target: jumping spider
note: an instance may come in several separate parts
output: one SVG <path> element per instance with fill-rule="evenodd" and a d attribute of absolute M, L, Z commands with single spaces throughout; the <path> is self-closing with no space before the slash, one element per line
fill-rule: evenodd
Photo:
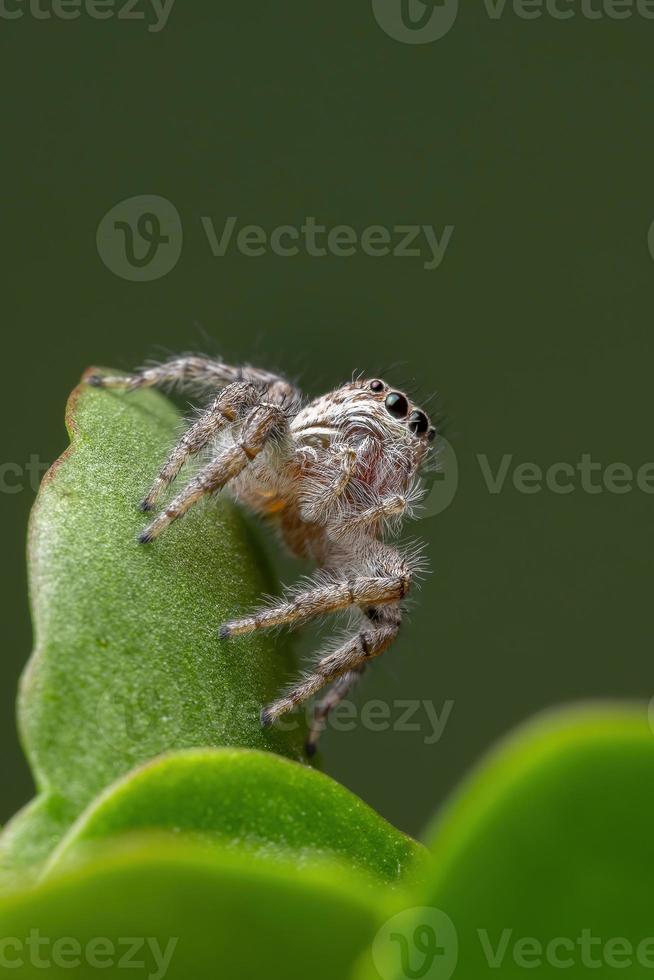
<path fill-rule="evenodd" d="M 180 357 L 128 377 L 92 375 L 86 379 L 94 387 L 134 389 L 174 382 L 212 395 L 212 400 L 175 446 L 140 508 L 150 512 L 186 462 L 196 454 L 209 451 L 209 459 L 139 536 L 142 543 L 151 542 L 201 499 L 228 486 L 234 497 L 258 514 L 273 519 L 293 554 L 314 560 L 319 570 L 307 587 L 287 593 L 284 598 L 247 616 L 224 624 L 218 633 L 221 639 L 348 609 L 353 610 L 359 622 L 355 634 L 322 656 L 307 676 L 261 713 L 262 725 L 269 726 L 332 682 L 331 690 L 317 704 L 306 750 L 313 755 L 330 711 L 349 693 L 369 661 L 383 653 L 397 637 L 402 617 L 401 603 L 409 591 L 417 565 L 416 554 L 403 553 L 385 541 L 387 532 L 397 526 L 420 494 L 415 481 L 437 432 L 423 411 L 410 404 L 408 397 L 380 380 L 357 379 L 306 404 L 296 387 L 275 374 L 250 367 L 238 368 L 200 357 Z"/>

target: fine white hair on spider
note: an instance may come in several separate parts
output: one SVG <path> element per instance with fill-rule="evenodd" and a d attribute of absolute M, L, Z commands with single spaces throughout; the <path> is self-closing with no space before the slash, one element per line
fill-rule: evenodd
<path fill-rule="evenodd" d="M 418 547 L 399 549 L 387 541 L 421 496 L 418 478 L 437 433 L 424 412 L 381 379 L 367 379 L 358 375 L 338 389 L 307 403 L 295 386 L 276 374 L 248 366 L 236 367 L 198 356 L 184 356 L 142 370 L 131 376 L 87 375 L 87 383 L 97 387 L 131 390 L 174 383 L 208 393 L 211 399 L 172 450 L 140 507 L 150 512 L 190 458 L 208 451 L 209 459 L 141 533 L 140 542 L 152 542 L 199 500 L 226 487 L 238 502 L 275 523 L 292 554 L 315 561 L 318 570 L 312 579 L 245 617 L 221 625 L 219 635 L 222 640 L 262 629 L 301 622 L 329 613 L 351 610 L 357 618 L 351 635 L 318 658 L 311 671 L 279 699 L 261 710 L 262 725 L 268 726 L 331 684 L 330 691 L 316 704 L 306 752 L 313 754 L 329 713 L 353 688 L 369 661 L 383 653 L 397 637 L 402 619 L 402 604 L 422 563 Z"/>

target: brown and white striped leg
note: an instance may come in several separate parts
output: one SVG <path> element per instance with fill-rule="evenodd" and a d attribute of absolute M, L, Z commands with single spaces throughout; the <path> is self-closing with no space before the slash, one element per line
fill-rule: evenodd
<path fill-rule="evenodd" d="M 177 476 L 184 464 L 193 456 L 203 450 L 220 431 L 238 419 L 245 409 L 250 408 L 262 397 L 262 388 L 248 382 L 234 382 L 223 389 L 199 418 L 185 433 L 172 451 L 157 477 L 150 491 L 140 505 L 143 511 L 151 511 L 161 494 Z"/>
<path fill-rule="evenodd" d="M 276 405 L 263 404 L 252 409 L 244 422 L 238 441 L 225 449 L 196 475 L 168 506 L 146 529 L 138 539 L 143 543 L 148 543 L 156 538 L 175 520 L 182 516 L 197 502 L 205 496 L 222 488 L 231 480 L 238 476 L 260 453 L 273 433 L 285 431 L 288 423 L 283 409 Z"/>
<path fill-rule="evenodd" d="M 352 478 L 355 468 L 357 453 L 352 447 L 346 446 L 332 452 L 333 462 L 333 467 L 336 471 L 336 475 L 330 484 L 325 487 L 321 486 L 312 487 L 310 495 L 301 503 L 301 516 L 304 521 L 311 522 L 323 523 L 330 510 L 337 504 Z"/>
<path fill-rule="evenodd" d="M 250 616 L 224 624 L 219 633 L 221 639 L 252 632 L 259 629 L 290 624 L 345 609 L 354 605 L 372 605 L 396 601 L 405 597 L 410 586 L 411 578 L 408 571 L 402 570 L 399 574 L 380 577 L 361 577 L 348 581 L 337 581 L 305 591 L 271 608 L 264 608 Z"/>
<path fill-rule="evenodd" d="M 293 710 L 313 696 L 327 684 L 351 671 L 364 667 L 371 660 L 383 653 L 390 645 L 399 633 L 399 608 L 396 612 L 397 621 L 375 628 L 364 629 L 335 651 L 322 658 L 315 667 L 313 672 L 285 695 L 277 701 L 263 709 L 261 716 L 262 726 L 268 727 L 285 714 Z"/>
<path fill-rule="evenodd" d="M 344 537 L 350 534 L 360 532 L 368 532 L 382 522 L 400 518 L 405 512 L 409 502 L 406 496 L 399 494 L 394 494 L 387 497 L 380 499 L 378 503 L 350 515 L 341 515 L 338 522 L 330 531 L 336 538 Z"/>
<path fill-rule="evenodd" d="M 220 388 L 236 381 L 248 381 L 257 384 L 275 387 L 279 385 L 294 391 L 287 382 L 270 372 L 247 366 L 240 367 L 229 365 L 217 360 L 196 356 L 186 356 L 172 359 L 161 364 L 146 368 L 131 375 L 113 375 L 90 374 L 85 377 L 86 384 L 96 387 L 131 390 L 170 383 L 207 388 Z"/>
<path fill-rule="evenodd" d="M 318 742 L 326 726 L 328 716 L 344 699 L 355 686 L 364 670 L 363 666 L 353 670 L 349 671 L 338 678 L 325 696 L 316 705 L 314 709 L 312 724 L 306 743 L 306 752 L 309 757 L 313 756 L 317 750 Z"/>

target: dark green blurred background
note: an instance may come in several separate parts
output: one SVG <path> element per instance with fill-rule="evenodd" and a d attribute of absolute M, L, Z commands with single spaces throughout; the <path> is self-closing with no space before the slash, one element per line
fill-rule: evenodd
<path fill-rule="evenodd" d="M 166 27 L 156 34 L 139 21 L 0 19 L 3 106 L 2 189 L 3 461 L 24 467 L 33 455 L 50 462 L 66 447 L 63 412 L 67 394 L 89 363 L 129 368 L 163 352 L 198 349 L 287 371 L 316 395 L 361 369 L 436 392 L 459 463 L 459 489 L 449 510 L 413 525 L 410 532 L 426 538 L 432 567 L 399 645 L 368 675 L 356 701 L 420 699 L 455 703 L 440 742 L 424 744 L 431 731 L 329 733 L 324 742 L 326 769 L 403 828 L 416 832 L 481 752 L 518 721 L 553 703 L 598 696 L 650 696 L 652 631 L 652 494 L 589 492 L 519 494 L 508 479 L 501 494 L 489 494 L 476 455 L 485 454 L 494 470 L 504 454 L 545 467 L 560 461 L 624 462 L 635 469 L 654 458 L 651 399 L 654 268 L 646 237 L 654 215 L 652 119 L 654 20 L 522 19 L 510 10 L 492 21 L 481 2 L 465 5 L 449 35 L 431 44 L 404 44 L 381 31 L 368 2 L 221 4 L 177 1 Z M 199 217 L 211 216 L 219 230 L 228 216 L 269 229 L 314 215 L 323 224 L 455 226 L 443 265 L 429 272 L 418 257 L 246 257 L 233 247 L 224 258 L 212 257 Z M 3 777 L 0 821 L 31 796 L 31 783 L 15 735 L 14 688 L 31 646 L 24 555 L 26 524 L 34 496 L 28 475 L 4 468 L 4 483 L 25 484 L 21 492 L 0 494 L 3 551 L 0 751 Z M 177 207 L 185 233 L 181 258 L 171 273 L 153 282 L 127 282 L 104 267 L 95 244 L 102 215 L 124 198 L 160 194 Z"/>

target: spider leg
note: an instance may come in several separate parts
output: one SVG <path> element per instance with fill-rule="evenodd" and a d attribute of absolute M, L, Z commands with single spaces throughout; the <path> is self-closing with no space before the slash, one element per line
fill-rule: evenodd
<path fill-rule="evenodd" d="M 330 534 L 337 538 L 358 532 L 368 532 L 381 522 L 401 517 L 409 505 L 409 497 L 404 494 L 397 493 L 381 499 L 376 503 L 362 510 L 343 515 L 328 528 Z"/>
<path fill-rule="evenodd" d="M 360 670 L 371 660 L 382 654 L 395 639 L 399 631 L 401 620 L 401 612 L 399 606 L 393 606 L 391 615 L 374 627 L 362 630 L 337 649 L 323 657 L 315 666 L 312 672 L 280 699 L 263 709 L 260 717 L 263 727 L 269 727 L 283 715 L 293 710 L 314 695 L 327 684 L 354 671 Z"/>
<path fill-rule="evenodd" d="M 382 600 L 378 597 L 365 604 L 360 602 L 368 621 L 367 627 L 362 629 L 334 651 L 323 656 L 315 666 L 310 674 L 279 699 L 262 710 L 261 716 L 262 726 L 272 725 L 276 720 L 313 696 L 324 686 L 355 671 L 361 672 L 369 661 L 382 654 L 393 642 L 397 636 L 402 622 L 402 612 L 401 601 L 409 589 L 413 575 L 413 559 L 405 557 L 396 549 L 373 538 L 356 537 L 349 546 L 357 552 L 359 563 L 363 559 L 366 567 L 385 573 L 386 578 L 360 578 L 358 583 L 380 582 L 401 583 L 401 590 L 390 596 L 388 590 Z M 316 742 L 310 738 L 310 746 Z"/>
<path fill-rule="evenodd" d="M 305 748 L 308 756 L 313 756 L 317 750 L 317 745 L 320 737 L 326 726 L 326 722 L 329 715 L 349 693 L 356 684 L 364 670 L 363 665 L 344 674 L 335 681 L 332 687 L 324 697 L 315 705 L 312 724 Z"/>
<path fill-rule="evenodd" d="M 110 375 L 88 374 L 85 379 L 87 384 L 96 387 L 131 390 L 163 384 L 177 382 L 184 386 L 196 386 L 202 388 L 212 388 L 223 387 L 235 381 L 248 381 L 260 385 L 284 387 L 292 391 L 293 387 L 273 373 L 247 366 L 239 367 L 229 365 L 217 360 L 196 356 L 185 356 L 172 359 L 161 364 L 146 368 L 132 375 L 114 376 Z"/>
<path fill-rule="evenodd" d="M 223 389 L 199 418 L 184 434 L 172 451 L 154 482 L 150 491 L 140 505 L 143 511 L 150 511 L 161 494 L 177 476 L 187 460 L 204 449 L 211 440 L 223 429 L 237 419 L 244 409 L 252 407 L 261 397 L 261 388 L 249 382 L 234 382 Z"/>
<path fill-rule="evenodd" d="M 392 602 L 404 598 L 410 586 L 410 576 L 407 571 L 400 570 L 398 574 L 371 577 L 362 576 L 349 581 L 335 581 L 300 593 L 271 608 L 263 608 L 248 617 L 226 623 L 219 630 L 220 639 L 252 632 L 259 629 L 288 624 L 345 609 L 354 605 L 369 605 Z"/>
<path fill-rule="evenodd" d="M 351 446 L 343 446 L 333 453 L 337 474 L 326 487 L 319 486 L 310 493 L 306 500 L 301 503 L 300 516 L 304 521 L 322 523 L 326 518 L 330 511 L 339 500 L 352 478 L 354 472 L 357 454 Z"/>
<path fill-rule="evenodd" d="M 237 476 L 259 455 L 273 433 L 285 430 L 288 424 L 286 413 L 280 406 L 268 403 L 262 403 L 251 410 L 245 420 L 238 440 L 221 451 L 219 455 L 201 470 L 140 535 L 139 540 L 145 544 L 155 539 L 175 520 L 182 516 L 197 502 L 205 496 L 220 489 Z"/>

